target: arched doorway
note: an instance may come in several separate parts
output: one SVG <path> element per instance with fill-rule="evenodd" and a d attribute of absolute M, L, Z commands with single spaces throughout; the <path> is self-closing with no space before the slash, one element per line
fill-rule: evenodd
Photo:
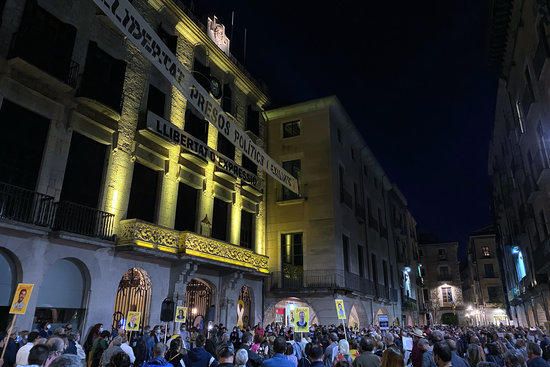
<path fill-rule="evenodd" d="M 140 312 L 141 318 L 140 329 L 149 324 L 149 318 L 151 298 L 151 283 L 150 278 L 146 271 L 140 268 L 130 268 L 123 276 L 119 283 L 118 289 L 115 301 L 112 326 L 113 328 L 117 328 L 124 324 L 124 321 L 127 316 L 129 311 Z"/>
<path fill-rule="evenodd" d="M 20 270 L 21 268 L 15 256 L 6 250 L 0 248 L 0 269 L 2 269 L 2 275 L 0 278 L 0 330 L 7 330 L 9 318 L 9 309 L 11 304 L 13 293 L 15 290 L 17 284 L 21 278 Z"/>
<path fill-rule="evenodd" d="M 215 307 L 212 302 L 213 298 L 213 287 L 205 281 L 194 278 L 187 285 L 185 304 L 187 308 L 188 316 L 187 314 L 188 326 L 195 326 L 201 331 L 205 329 L 205 325 L 207 325 L 208 321 L 214 321 L 215 315 Z"/>
<path fill-rule="evenodd" d="M 42 323 L 47 322 L 52 324 L 52 331 L 70 322 L 75 330 L 79 329 L 83 321 L 85 310 L 86 295 L 88 290 L 89 275 L 84 265 L 78 260 L 65 258 L 57 260 L 47 271 L 38 290 L 38 294 L 37 303 L 34 316 L 34 323 L 33 328 L 37 328 Z"/>
<path fill-rule="evenodd" d="M 290 309 L 291 310 L 297 307 L 309 307 L 310 319 L 310 324 L 318 324 L 320 323 L 316 313 L 313 307 L 307 302 L 298 298 L 294 297 L 291 297 L 280 300 L 273 305 L 267 308 L 265 312 L 265 318 L 264 323 L 267 324 L 274 322 L 280 323 L 284 325 L 288 325 L 289 320 Z"/>
<path fill-rule="evenodd" d="M 356 306 L 354 305 L 353 305 L 349 313 L 349 315 L 348 326 L 352 328 L 360 328 L 360 324 L 359 317 Z"/>
<path fill-rule="evenodd" d="M 247 327 L 252 327 L 254 324 L 252 309 L 252 291 L 250 287 L 246 286 L 242 286 L 239 296 L 237 306 L 237 320 L 238 326 L 246 328 Z"/>

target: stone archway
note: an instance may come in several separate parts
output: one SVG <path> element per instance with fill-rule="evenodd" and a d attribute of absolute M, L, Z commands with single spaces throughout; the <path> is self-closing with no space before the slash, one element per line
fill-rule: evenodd
<path fill-rule="evenodd" d="M 10 251 L 4 248 L 0 248 L 0 269 L 3 269 L 3 275 L 0 279 L 0 330 L 7 330 L 9 318 L 9 310 L 14 292 L 18 283 L 22 281 L 22 267 L 17 257 Z"/>
<path fill-rule="evenodd" d="M 288 308 L 292 303 L 296 307 L 309 307 L 310 311 L 310 324 L 319 324 L 319 320 L 317 314 L 315 310 L 310 303 L 305 300 L 299 298 L 293 297 L 275 300 L 274 301 L 275 303 L 267 307 L 265 313 L 265 318 L 264 323 L 269 324 L 276 321 L 277 317 L 277 309 L 281 310 L 285 310 L 283 315 L 281 319 L 283 324 L 286 324 L 287 320 L 286 319 L 288 312 Z"/>
<path fill-rule="evenodd" d="M 52 329 L 71 323 L 74 329 L 78 329 L 82 326 L 86 312 L 87 295 L 90 288 L 90 274 L 85 264 L 80 260 L 73 258 L 61 258 L 54 262 L 46 272 L 41 283 L 37 293 L 37 301 L 34 316 L 34 323 L 33 328 L 37 327 L 42 323 L 47 322 L 52 324 Z"/>
<path fill-rule="evenodd" d="M 115 301 L 112 325 L 113 328 L 118 328 L 124 323 L 129 311 L 140 312 L 141 317 L 140 330 L 149 323 L 151 297 L 152 291 L 152 286 L 150 278 L 147 272 L 140 268 L 132 268 L 124 273 L 119 283 Z"/>
<path fill-rule="evenodd" d="M 216 312 L 215 305 L 215 288 L 213 284 L 203 279 L 197 278 L 193 278 L 187 283 L 186 290 L 185 300 L 184 304 L 187 309 L 188 315 L 187 313 L 188 326 L 193 326 L 202 331 L 206 328 L 209 321 L 214 321 Z"/>
<path fill-rule="evenodd" d="M 350 310 L 348 320 L 348 326 L 351 328 L 360 328 L 361 326 L 360 319 L 357 310 L 356 305 L 353 305 Z"/>

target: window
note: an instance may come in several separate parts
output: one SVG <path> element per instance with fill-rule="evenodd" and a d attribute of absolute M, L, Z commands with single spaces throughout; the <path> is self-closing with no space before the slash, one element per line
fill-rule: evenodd
<path fill-rule="evenodd" d="M 158 179 L 159 177 L 158 172 L 139 163 L 135 163 L 134 167 L 127 213 L 127 218 L 131 219 L 135 218 L 150 222 L 155 222 Z"/>
<path fill-rule="evenodd" d="M 449 303 L 453 302 L 452 292 L 452 288 L 450 287 L 443 287 L 441 288 L 442 296 L 442 301 L 445 303 Z"/>
<path fill-rule="evenodd" d="M 282 165 L 284 169 L 288 172 L 299 181 L 300 180 L 301 166 L 301 160 L 292 160 L 290 161 L 284 161 Z M 282 200 L 290 200 L 299 198 L 299 195 L 295 193 L 289 189 L 283 186 L 282 189 Z"/>
<path fill-rule="evenodd" d="M 260 136 L 260 123 L 259 112 L 254 109 L 252 105 L 249 105 L 247 109 L 246 130 L 247 130 L 255 134 L 256 136 Z"/>
<path fill-rule="evenodd" d="M 542 237 L 539 233 L 539 235 L 541 238 L 541 240 L 545 240 L 549 235 L 546 220 L 545 215 L 543 210 L 542 209 L 539 213 L 540 226 L 542 229 L 542 233 L 541 231 Z"/>
<path fill-rule="evenodd" d="M 488 302 L 491 303 L 498 303 L 499 301 L 499 292 L 498 287 L 490 286 L 488 287 L 487 288 L 488 298 Z"/>
<path fill-rule="evenodd" d="M 540 20 L 537 28 L 538 38 L 538 42 L 534 57 L 533 58 L 533 68 L 537 79 L 539 79 L 546 59 L 549 54 L 548 46 L 545 31 L 544 22 Z"/>
<path fill-rule="evenodd" d="M 158 35 L 161 39 L 172 52 L 172 53 L 176 54 L 178 37 L 174 35 L 169 34 L 162 26 L 159 26 L 158 31 Z"/>
<path fill-rule="evenodd" d="M 235 146 L 222 134 L 218 132 L 217 148 L 218 152 L 219 152 L 228 158 L 232 160 L 236 159 L 235 158 Z"/>
<path fill-rule="evenodd" d="M 426 303 L 430 301 L 429 297 L 429 293 L 428 289 L 424 288 L 422 289 L 423 293 L 424 302 L 426 302 Z"/>
<path fill-rule="evenodd" d="M 421 249 L 418 250 L 419 257 L 423 257 L 423 250 Z"/>
<path fill-rule="evenodd" d="M 165 101 L 166 95 L 161 91 L 153 85 L 149 85 L 147 104 L 147 110 L 152 112 L 161 117 L 165 117 Z"/>
<path fill-rule="evenodd" d="M 349 272 L 349 239 L 347 236 L 343 235 L 342 237 L 343 245 L 343 250 L 344 266 L 344 270 L 347 272 Z"/>
<path fill-rule="evenodd" d="M 387 288 L 389 286 L 388 279 L 388 275 L 387 264 L 386 260 L 383 260 L 383 264 L 382 262 L 383 268 L 383 276 L 384 284 Z"/>
<path fill-rule="evenodd" d="M 493 264 L 484 264 L 484 270 L 486 279 L 487 278 L 494 278 L 495 276 Z"/>
<path fill-rule="evenodd" d="M 363 168 L 363 174 L 366 176 L 368 176 L 368 170 L 366 165 L 364 165 Z"/>
<path fill-rule="evenodd" d="M 375 285 L 375 287 L 378 283 L 378 278 L 377 261 L 376 256 L 375 254 L 371 254 L 371 257 L 372 279 Z"/>
<path fill-rule="evenodd" d="M 300 121 L 298 120 L 296 121 L 292 121 L 284 123 L 283 124 L 283 138 L 288 138 L 298 136 L 301 134 L 301 130 Z"/>
<path fill-rule="evenodd" d="M 442 279 L 448 279 L 450 277 L 449 268 L 450 267 L 445 266 L 441 266 L 439 269 L 439 274 Z"/>
<path fill-rule="evenodd" d="M 363 247 L 359 245 L 358 248 L 358 261 L 359 275 L 360 277 L 364 277 L 364 260 Z"/>
<path fill-rule="evenodd" d="M 212 237 L 223 241 L 227 241 L 228 237 L 229 211 L 229 203 L 223 201 L 217 198 L 214 198 L 213 212 L 212 225 Z"/>
<path fill-rule="evenodd" d="M 241 210 L 241 220 L 240 243 L 241 246 L 249 249 L 253 249 L 253 243 L 254 221 L 254 217 L 253 213 L 251 213 L 245 210 Z"/>
<path fill-rule="evenodd" d="M 438 259 L 441 260 L 446 260 L 447 258 L 447 254 L 446 249 L 441 248 L 439 249 L 438 250 Z"/>
<path fill-rule="evenodd" d="M 524 120 L 528 117 L 528 113 L 532 104 L 535 102 L 535 96 L 532 82 L 528 67 L 526 67 L 524 74 L 525 79 L 526 83 L 521 100 L 522 116 Z"/>
<path fill-rule="evenodd" d="M 482 256 L 485 257 L 489 257 L 491 256 L 490 251 L 488 246 L 484 246 L 481 248 L 482 252 Z"/>
<path fill-rule="evenodd" d="M 203 63 L 196 57 L 195 57 L 193 65 L 193 71 L 192 73 L 195 78 L 199 84 L 209 92 L 210 90 L 210 68 Z M 199 51 L 202 52 L 204 51 Z"/>
<path fill-rule="evenodd" d="M 345 187 L 344 178 L 344 169 L 340 164 L 339 169 L 339 182 L 340 198 L 340 202 L 344 202 L 345 200 L 344 195 L 345 197 L 345 190 L 344 185 Z"/>
<path fill-rule="evenodd" d="M 337 130 L 337 139 L 340 144 L 342 144 L 342 134 L 340 129 L 338 127 Z"/>
<path fill-rule="evenodd" d="M 350 152 L 352 160 L 355 161 L 355 152 L 353 148 L 354 147 L 350 148 Z"/>
<path fill-rule="evenodd" d="M 242 167 L 254 174 L 257 175 L 257 165 L 250 159 L 244 155 L 242 155 Z"/>
<path fill-rule="evenodd" d="M 390 263 L 390 284 L 393 289 L 394 286 L 393 269 L 393 267 Z"/>
<path fill-rule="evenodd" d="M 180 231 L 196 231 L 197 217 L 197 207 L 199 194 L 199 190 L 192 187 L 182 182 L 179 183 L 176 207 L 176 212 L 174 229 Z"/>
<path fill-rule="evenodd" d="M 203 142 L 206 143 L 208 136 L 208 122 L 200 118 L 188 107 L 186 111 L 185 117 L 184 130 Z"/>
<path fill-rule="evenodd" d="M 282 264 L 292 265 L 297 266 L 303 266 L 303 233 L 289 233 L 287 234 L 281 234 L 281 258 Z"/>

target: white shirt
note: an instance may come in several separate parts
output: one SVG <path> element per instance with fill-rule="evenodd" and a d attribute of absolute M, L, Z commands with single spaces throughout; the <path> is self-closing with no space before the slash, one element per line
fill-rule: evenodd
<path fill-rule="evenodd" d="M 129 357 L 132 364 L 134 363 L 136 358 L 134 354 L 133 349 L 129 346 L 128 342 L 124 342 L 126 343 L 122 343 L 120 347 Z"/>
<path fill-rule="evenodd" d="M 28 359 L 31 348 L 35 345 L 33 344 L 35 343 L 29 342 L 23 346 L 17 351 L 16 358 L 16 365 L 21 365 L 23 366 L 28 365 Z"/>

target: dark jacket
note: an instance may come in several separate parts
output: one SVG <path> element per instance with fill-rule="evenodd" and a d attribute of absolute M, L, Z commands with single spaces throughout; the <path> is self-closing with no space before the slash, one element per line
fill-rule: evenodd
<path fill-rule="evenodd" d="M 538 356 L 527 361 L 527 366 L 530 367 L 549 367 L 549 365 L 542 357 Z"/>
<path fill-rule="evenodd" d="M 7 342 L 6 349 L 4 356 L 4 367 L 11 367 L 15 366 L 16 357 L 17 351 L 17 345 L 14 339 L 10 337 Z M 3 336 L 2 334 L 2 339 L 5 338 L 5 332 Z"/>
<path fill-rule="evenodd" d="M 70 354 L 77 355 L 77 351 L 76 344 L 74 341 L 70 340 L 68 341 L 68 345 L 64 352 L 64 354 Z"/>
<path fill-rule="evenodd" d="M 197 347 L 189 351 L 188 355 L 188 359 L 191 365 L 185 367 L 208 367 L 211 359 L 213 356 L 202 347 Z M 214 361 L 210 366 L 214 367 L 218 366 L 218 362 Z"/>
<path fill-rule="evenodd" d="M 469 363 L 463 358 L 460 357 L 457 353 L 453 351 L 452 353 L 452 357 L 451 362 L 453 367 L 470 367 Z"/>

